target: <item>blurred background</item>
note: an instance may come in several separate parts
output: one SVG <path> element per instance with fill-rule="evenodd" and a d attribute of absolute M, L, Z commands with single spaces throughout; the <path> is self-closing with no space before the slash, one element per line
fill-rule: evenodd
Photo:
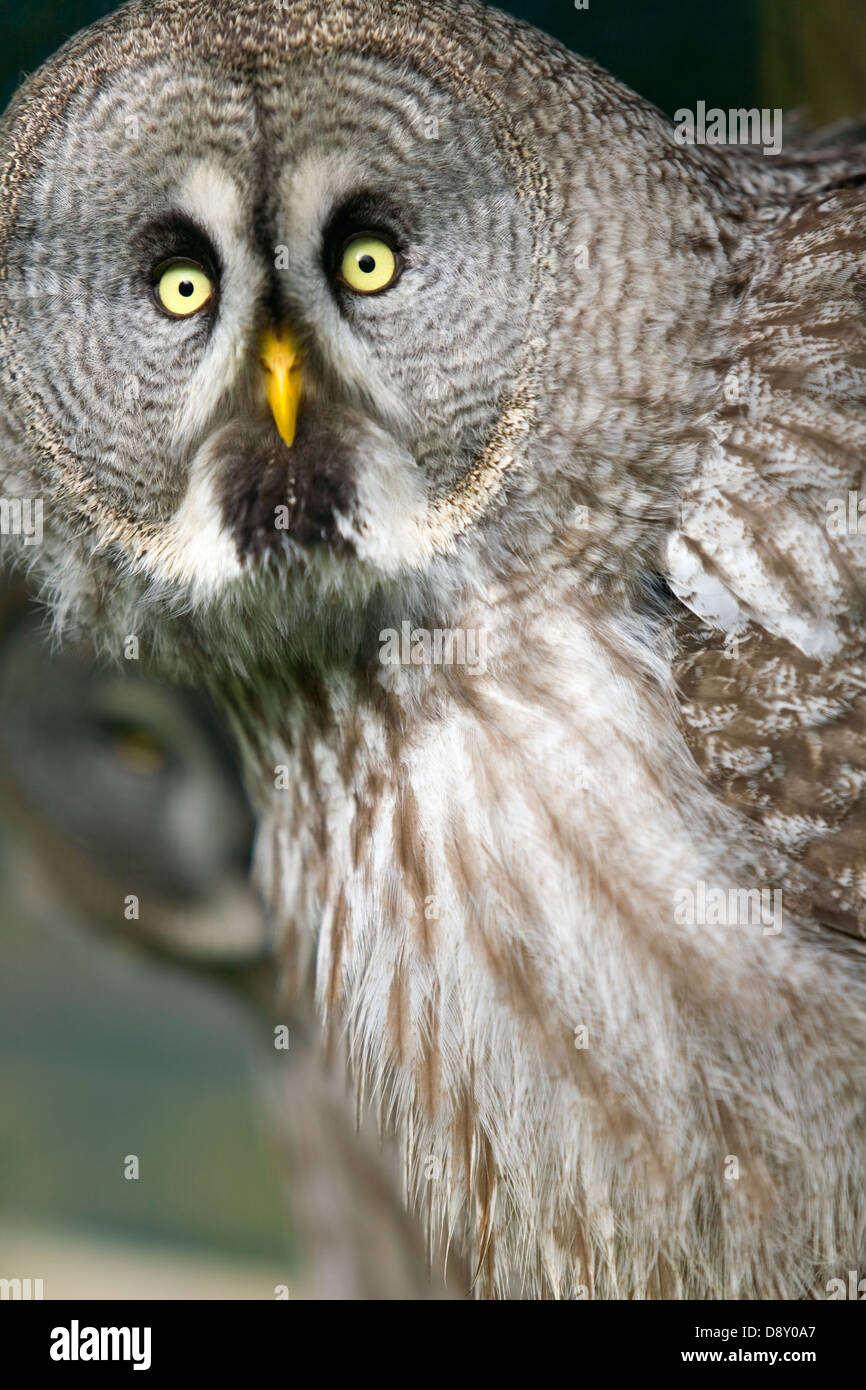
<path fill-rule="evenodd" d="M 408 1298 L 464 1296 L 471 1277 L 453 1265 L 447 1293 L 436 1260 L 431 1278 L 417 1230 L 402 1212 L 391 1156 L 370 1133 L 356 1138 L 342 1080 L 324 1069 L 308 1017 L 274 1015 L 265 926 L 246 878 L 254 829 L 231 753 L 210 707 L 191 691 L 166 689 L 128 662 L 123 673 L 96 671 L 82 650 L 53 651 L 45 639 L 43 617 L 23 587 L 10 582 L 0 597 L 0 1278 L 42 1279 L 45 1298 Z M 569 0 L 527 0 L 503 6 L 602 64 L 669 113 L 693 104 L 805 108 L 817 122 L 860 114 L 866 102 L 866 0 L 691 0 L 591 0 L 586 10 Z M 98 0 L 33 0 L 0 11 L 0 104 L 5 105 L 20 80 L 79 28 L 115 8 Z M 288 1029 L 288 1049 L 274 1048 L 274 1026 Z"/>

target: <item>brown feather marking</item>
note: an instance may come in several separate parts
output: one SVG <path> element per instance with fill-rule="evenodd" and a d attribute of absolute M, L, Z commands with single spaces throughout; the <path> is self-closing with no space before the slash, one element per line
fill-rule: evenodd
<path fill-rule="evenodd" d="M 476 1131 L 475 1162 L 475 1198 L 476 1226 L 479 1255 L 473 1283 L 480 1282 L 483 1296 L 489 1299 L 495 1297 L 496 1251 L 494 1218 L 498 1186 L 498 1177 L 491 1141 L 485 1133 Z"/>
<path fill-rule="evenodd" d="M 389 993 L 386 1029 L 388 1046 L 394 1065 L 403 1066 L 407 1058 L 410 1021 L 409 979 L 402 960 L 397 960 Z"/>
<path fill-rule="evenodd" d="M 413 906 L 413 922 L 416 936 L 424 953 L 431 955 L 435 942 L 435 922 L 426 916 L 426 899 L 434 894 L 421 830 L 417 801 L 411 784 L 406 778 L 398 786 L 394 809 L 394 843 L 398 862 L 402 871 L 405 885 Z"/>
<path fill-rule="evenodd" d="M 329 966 L 328 981 L 325 997 L 325 1022 L 329 1023 L 336 1018 L 342 998 L 342 968 L 345 951 L 348 908 L 345 891 L 342 886 L 339 891 L 332 915 L 329 934 Z"/>

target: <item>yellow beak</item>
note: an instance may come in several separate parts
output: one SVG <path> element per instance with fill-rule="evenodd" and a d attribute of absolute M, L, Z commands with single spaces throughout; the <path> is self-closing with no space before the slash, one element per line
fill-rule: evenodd
<path fill-rule="evenodd" d="M 280 435 L 287 446 L 291 446 L 295 437 L 297 418 L 302 387 L 302 375 L 301 370 L 302 354 L 294 336 L 288 328 L 282 326 L 276 329 L 269 328 L 264 331 L 260 345 L 260 361 L 265 373 L 267 399 Z"/>

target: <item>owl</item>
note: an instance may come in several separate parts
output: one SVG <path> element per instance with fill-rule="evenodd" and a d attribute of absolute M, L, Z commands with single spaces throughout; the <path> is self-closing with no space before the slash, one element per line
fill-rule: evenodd
<path fill-rule="evenodd" d="M 855 133 L 790 141 L 779 151 L 691 142 L 651 105 L 546 37 L 472 0 L 140 0 L 76 37 L 16 94 L 0 131 L 0 403 L 4 552 L 39 581 L 59 632 L 84 632 L 105 657 L 122 661 L 132 641 L 152 668 L 207 688 L 233 730 L 258 818 L 255 860 L 283 996 L 313 991 L 326 1050 L 346 1063 L 361 1114 L 373 1109 L 402 1146 L 405 1192 L 435 1238 L 468 1252 L 478 1295 L 575 1298 L 818 1297 L 866 1255 L 866 911 L 863 461 L 866 442 L 866 148 Z"/>
<path fill-rule="evenodd" d="M 272 961 L 264 948 L 262 917 L 248 884 L 250 818 L 226 742 L 206 703 L 192 691 L 152 680 L 133 662 L 96 668 L 72 642 L 52 651 L 29 597 L 17 584 L 0 590 L 0 1047 L 8 1064 L 10 1037 L 15 1037 L 13 1072 L 23 1051 L 6 1003 L 16 1000 L 38 1030 L 46 1007 L 77 1005 L 94 1060 L 120 1036 L 131 1037 L 135 1086 L 121 1088 L 128 1113 L 135 1114 L 154 1067 L 153 1042 L 124 1011 L 137 985 L 163 1006 L 154 1026 L 165 1039 L 164 1055 L 175 1059 L 177 1018 L 191 1006 L 186 992 L 172 1001 L 169 963 L 181 980 L 193 962 L 261 1038 L 251 1053 L 254 1113 L 272 1172 L 277 1170 L 290 1207 L 293 1262 L 292 1295 L 329 1299 L 422 1299 L 447 1295 L 439 1250 L 429 1264 L 418 1224 L 402 1205 L 392 1143 L 383 1147 L 372 1123 L 358 1135 L 351 1099 L 322 1066 L 308 1000 L 291 1010 L 274 994 Z M 3 1106 L 0 1117 L 21 1169 L 46 1137 L 27 1130 L 26 1114 Z M 261 1182 L 262 1172 L 248 1159 L 237 1173 L 221 1158 L 225 1178 L 237 1189 Z M 181 1120 L 174 1167 L 193 1173 L 196 1153 L 183 1147 L 197 1127 Z M 224 1124 L 245 1123 L 251 1098 L 240 1086 Z M 59 944 L 63 965 L 53 960 L 43 987 L 35 977 L 36 963 Z M 472 1278 L 468 1271 L 455 1278 L 454 1251 L 449 1252 L 452 1296 Z M 106 1136 L 87 1125 L 88 1146 L 98 1159 Z M 67 941 L 86 932 L 95 938 L 87 956 Z M 4 1191 L 28 1205 L 7 1165 Z M 109 974 L 95 956 L 107 937 L 111 942 Z M 118 942 L 133 945 L 135 965 L 124 966 Z M 190 1097 L 200 1094 L 201 1071 L 186 1079 Z M 44 1077 L 31 1099 L 31 1108 L 45 1102 Z M 285 1212 L 273 1201 L 271 1220 L 281 1230 Z M 79 1097 L 87 1093 L 88 1077 L 79 1060 Z M 106 989 L 110 998 L 87 1002 L 93 990 Z M 161 962 L 155 979 L 144 953 Z M 53 1113 L 54 1134 L 62 1135 L 63 1120 Z M 182 1061 L 171 1080 L 184 1086 Z M 10 1241 L 3 1237 L 3 1255 L 10 1262 Z M 103 1268 L 102 1288 L 115 1287 Z M 239 1042 L 235 1032 L 220 1057 Z"/>

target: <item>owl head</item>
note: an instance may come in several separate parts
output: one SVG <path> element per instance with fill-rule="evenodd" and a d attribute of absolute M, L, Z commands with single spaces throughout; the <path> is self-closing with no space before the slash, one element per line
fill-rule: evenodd
<path fill-rule="evenodd" d="M 63 611 L 108 614 L 229 614 L 245 641 L 256 631 L 356 633 L 362 614 L 409 602 L 442 608 L 482 571 L 489 580 L 511 562 L 563 557 L 622 580 L 652 548 L 695 450 L 693 419 L 717 378 L 718 337 L 709 350 L 706 324 L 723 324 L 731 267 L 728 215 L 706 152 L 678 148 L 667 120 L 597 69 L 493 9 L 451 0 L 216 0 L 137 0 L 74 39 L 19 91 L 2 123 L 0 486 L 7 506 L 3 545 L 37 568 Z M 25 521 L 39 507 L 41 544 Z"/>

